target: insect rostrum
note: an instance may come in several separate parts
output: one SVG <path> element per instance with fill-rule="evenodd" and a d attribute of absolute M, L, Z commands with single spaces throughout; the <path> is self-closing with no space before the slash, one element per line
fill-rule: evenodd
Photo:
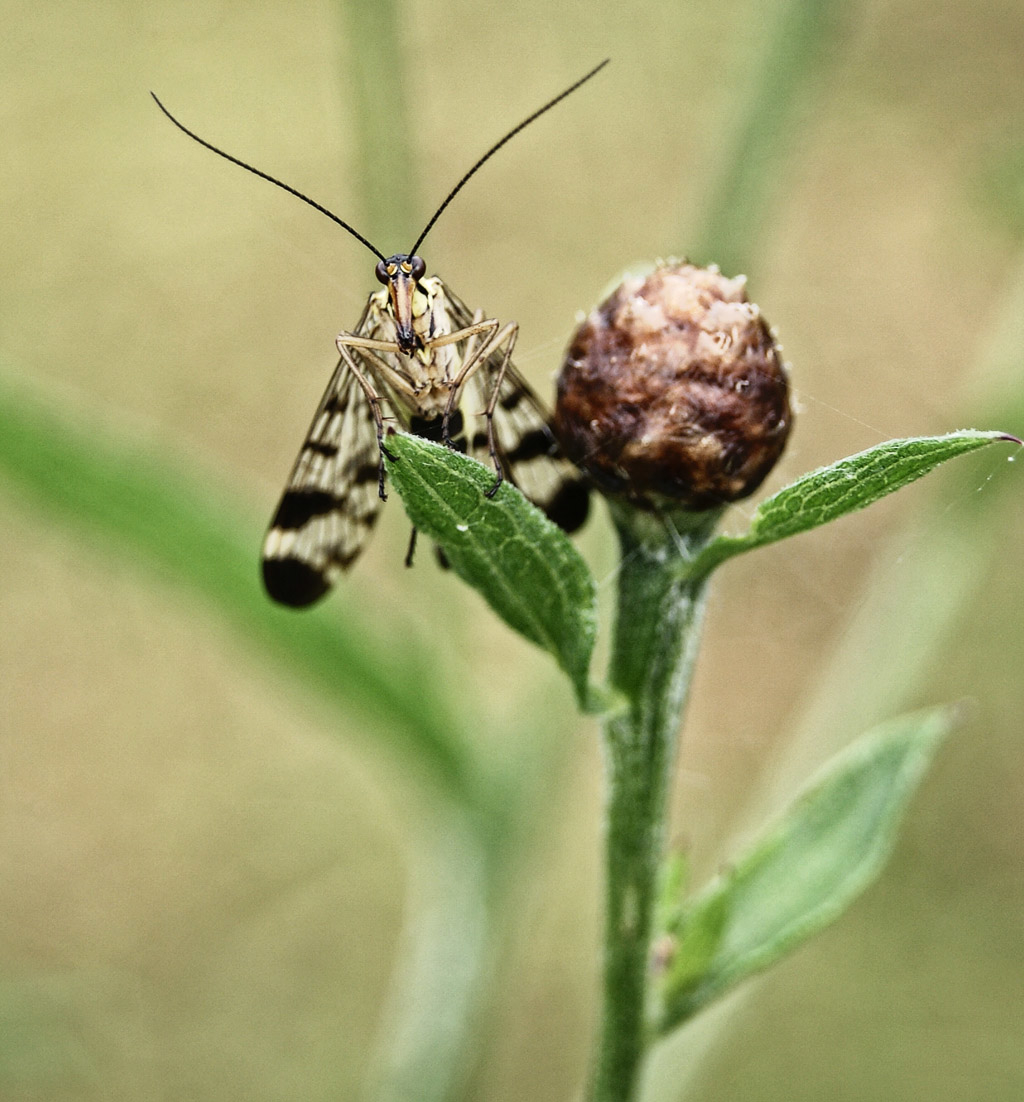
<path fill-rule="evenodd" d="M 589 491 L 576 468 L 561 454 L 545 410 L 510 360 L 519 326 L 486 317 L 481 309 L 470 310 L 437 275 L 428 276 L 418 248 L 445 208 L 480 167 L 509 140 L 603 68 L 606 60 L 521 122 L 478 159 L 443 200 L 409 251 L 388 257 L 342 219 L 292 187 L 210 144 L 175 119 L 154 94 L 157 104 L 176 126 L 204 147 L 301 199 L 347 230 L 379 258 L 375 274 L 384 287 L 370 295 L 358 325 L 335 338 L 340 358 L 317 410 L 268 531 L 263 548 L 263 581 L 271 598 L 291 607 L 306 607 L 325 595 L 340 572 L 352 565 L 367 542 L 386 496 L 384 460 L 389 423 L 492 463 L 497 476 L 491 494 L 506 477 L 568 532 L 580 527 L 586 517 Z"/>

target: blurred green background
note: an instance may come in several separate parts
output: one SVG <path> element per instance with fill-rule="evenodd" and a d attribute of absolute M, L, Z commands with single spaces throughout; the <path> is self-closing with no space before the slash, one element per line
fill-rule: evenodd
<path fill-rule="evenodd" d="M 442 979 L 471 964 L 484 926 L 488 958 L 450 1098 L 573 1099 L 585 1081 L 596 988 L 600 767 L 594 724 L 575 719 L 567 686 L 425 553 L 403 571 L 407 525 L 395 500 L 363 561 L 309 621 L 264 608 L 255 570 L 263 530 L 334 361 L 333 334 L 354 324 L 374 283 L 370 254 L 312 210 L 191 144 L 155 110 L 150 89 L 198 133 L 305 191 L 395 251 L 406 248 L 452 183 L 494 139 L 606 55 L 614 64 L 490 162 L 434 229 L 422 252 L 461 297 L 521 326 L 516 361 L 546 397 L 574 319 L 625 265 L 677 253 L 745 272 L 793 367 L 798 427 L 771 485 L 887 438 L 970 426 L 1024 433 L 1024 9 L 1019 0 L 906 0 L 851 4 L 480 3 L 432 0 L 396 5 L 1 3 L 0 504 L 0 1099 L 338 1099 L 392 1089 L 381 1067 L 415 985 L 387 990 L 424 901 L 472 899 L 494 917 L 472 926 Z M 650 1099 L 1013 1099 L 1024 1095 L 1024 774 L 1019 471 L 993 448 L 825 531 L 739 559 L 718 576 L 675 788 L 674 843 L 689 850 L 698 883 L 832 750 L 876 719 L 919 704 L 969 697 L 975 706 L 918 797 L 889 872 L 838 925 L 668 1045 L 651 1065 Z M 582 541 L 607 595 L 615 559 L 600 512 Z"/>

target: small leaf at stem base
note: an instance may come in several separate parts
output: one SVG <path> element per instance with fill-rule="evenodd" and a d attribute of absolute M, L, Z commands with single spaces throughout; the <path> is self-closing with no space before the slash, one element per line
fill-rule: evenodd
<path fill-rule="evenodd" d="M 676 929 L 665 933 L 675 939 L 675 953 L 661 977 L 655 1029 L 663 1034 L 685 1021 L 734 984 L 773 963 L 836 919 L 878 874 L 892 850 L 903 812 L 941 741 L 955 723 L 956 709 L 939 708 L 898 718 L 866 734 L 831 760 L 819 777 L 762 839 L 683 910 Z"/>

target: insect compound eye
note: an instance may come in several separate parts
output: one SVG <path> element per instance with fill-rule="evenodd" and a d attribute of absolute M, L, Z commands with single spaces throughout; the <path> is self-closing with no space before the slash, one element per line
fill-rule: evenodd
<path fill-rule="evenodd" d="M 390 282 L 390 277 L 387 263 L 382 260 L 377 263 L 375 270 L 375 274 L 378 281 L 385 285 Z"/>
<path fill-rule="evenodd" d="M 409 258 L 411 278 L 415 281 L 419 281 L 426 273 L 425 263 L 421 257 L 415 255 Z"/>

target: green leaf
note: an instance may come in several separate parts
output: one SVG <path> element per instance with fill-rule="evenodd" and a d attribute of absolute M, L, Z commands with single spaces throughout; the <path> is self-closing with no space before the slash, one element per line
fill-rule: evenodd
<path fill-rule="evenodd" d="M 1006 433 L 963 430 L 942 436 L 909 438 L 892 440 L 805 475 L 763 502 L 755 512 L 748 531 L 740 536 L 720 536 L 708 545 L 687 568 L 687 574 L 696 577 L 705 574 L 733 556 L 820 526 L 867 506 L 923 476 L 945 461 L 999 441 L 1022 443 Z"/>
<path fill-rule="evenodd" d="M 835 920 L 878 874 L 892 850 L 903 812 L 940 743 L 954 723 L 955 711 L 947 707 L 901 717 L 873 730 L 836 756 L 777 824 L 729 872 L 716 880 L 690 904 L 683 915 L 676 952 L 660 983 L 660 1008 L 656 1027 L 663 1033 L 683 1022 L 732 985 L 771 964 Z"/>
<path fill-rule="evenodd" d="M 659 870 L 656 903 L 653 922 L 656 938 L 668 933 L 674 936 L 678 931 L 682 915 L 682 901 L 690 874 L 689 862 L 685 853 L 677 851 L 669 854 L 663 861 Z"/>
<path fill-rule="evenodd" d="M 714 963 L 722 938 L 728 916 L 729 899 L 727 893 L 720 893 L 708 899 L 705 905 L 683 914 L 674 933 L 664 935 L 655 945 L 655 958 L 659 952 L 670 962 L 663 984 L 666 991 L 670 991 L 672 1004 L 678 1006 L 701 987 Z"/>
<path fill-rule="evenodd" d="M 506 481 L 492 499 L 486 496 L 496 481 L 494 471 L 452 450 L 407 434 L 396 434 L 388 438 L 388 447 L 398 459 L 388 463 L 389 474 L 414 525 L 441 546 L 456 573 L 480 592 L 497 613 L 514 629 L 552 654 L 571 679 L 580 703 L 586 707 L 589 701 L 587 674 L 596 631 L 596 585 L 587 566 L 565 535 Z"/>

